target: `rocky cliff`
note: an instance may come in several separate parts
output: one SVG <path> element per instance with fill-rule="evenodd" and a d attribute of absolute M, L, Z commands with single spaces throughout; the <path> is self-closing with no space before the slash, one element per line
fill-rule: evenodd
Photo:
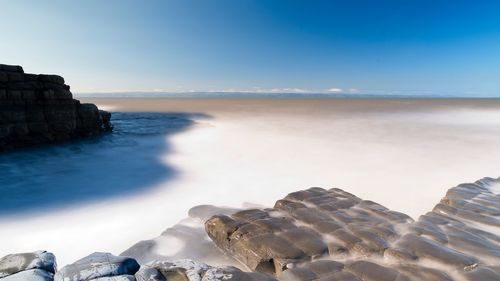
<path fill-rule="evenodd" d="M 100 110 L 93 104 L 82 104 L 77 100 L 73 99 L 69 86 L 65 84 L 64 79 L 57 75 L 32 74 L 24 73 L 23 68 L 19 66 L 4 65 L 0 64 L 0 151 L 19 147 L 23 147 L 46 143 L 56 142 L 95 135 L 105 131 L 111 130 L 110 113 Z"/>

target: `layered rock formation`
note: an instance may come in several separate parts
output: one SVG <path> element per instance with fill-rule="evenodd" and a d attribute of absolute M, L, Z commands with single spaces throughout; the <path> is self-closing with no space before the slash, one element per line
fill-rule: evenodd
<path fill-rule="evenodd" d="M 279 280 L 298 281 L 500 281 L 500 179 L 485 178 L 472 184 L 462 184 L 449 190 L 444 198 L 434 208 L 416 221 L 404 214 L 390 210 L 372 201 L 364 200 L 340 189 L 313 188 L 292 193 L 277 202 L 273 208 L 240 210 L 200 206 L 191 210 L 190 214 L 200 218 L 209 213 L 214 214 L 205 223 L 206 232 L 219 248 L 246 267 L 250 273 L 231 266 L 214 267 L 197 261 L 165 259 L 159 256 L 152 260 L 148 258 L 154 250 L 154 240 L 142 241 L 125 252 L 145 260 L 141 266 L 134 258 L 123 255 L 117 257 L 107 253 L 95 253 L 64 267 L 57 272 L 54 255 L 46 252 L 40 252 L 8 255 L 0 260 L 0 281 L 31 281 L 170 281 L 174 280 L 191 281 L 274 281 Z M 187 241 L 186 247 L 209 250 L 206 238 L 196 234 Z M 192 229 L 186 229 L 176 235 L 188 235 Z M 164 232 L 171 235 L 174 230 Z"/>
<path fill-rule="evenodd" d="M 205 223 L 207 234 L 219 247 L 253 271 L 265 272 L 282 280 L 339 280 L 408 281 L 431 280 L 439 281 L 462 280 L 500 280 L 500 194 L 493 192 L 493 188 L 500 185 L 500 180 L 486 178 L 473 184 L 463 184 L 451 189 L 435 208 L 415 221 L 403 214 L 392 211 L 374 202 L 363 200 L 340 189 L 330 189 L 314 188 L 289 194 L 270 209 L 243 210 L 230 215 L 215 215 Z"/>
<path fill-rule="evenodd" d="M 101 111 L 93 104 L 82 104 L 77 100 L 73 99 L 70 87 L 66 85 L 62 77 L 55 75 L 38 75 L 24 73 L 21 66 L 0 65 L 0 151 L 8 149 L 61 141 L 70 139 L 90 136 L 111 130 L 110 113 Z"/>

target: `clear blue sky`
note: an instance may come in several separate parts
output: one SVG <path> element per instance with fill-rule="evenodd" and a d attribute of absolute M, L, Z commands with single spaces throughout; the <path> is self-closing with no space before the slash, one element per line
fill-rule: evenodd
<path fill-rule="evenodd" d="M 49 1 L 0 0 L 0 63 L 22 64 L 26 71 L 58 73 L 64 76 L 75 92 L 124 91 L 220 91 L 306 91 L 325 92 L 329 90 L 355 93 L 452 94 L 475 96 L 500 96 L 500 1 L 428 1 L 424 0 L 376 1 L 311 1 L 181 0 L 115 1 L 111 0 Z"/>

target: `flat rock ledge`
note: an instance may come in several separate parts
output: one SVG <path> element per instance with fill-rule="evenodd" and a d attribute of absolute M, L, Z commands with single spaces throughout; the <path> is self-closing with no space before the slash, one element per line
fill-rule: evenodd
<path fill-rule="evenodd" d="M 206 221 L 205 228 L 210 238 L 225 252 L 253 271 L 265 273 L 283 280 L 305 280 L 396 281 L 433 281 L 470 280 L 487 281 L 500 280 L 500 194 L 493 191 L 500 183 L 499 179 L 485 178 L 472 184 L 462 184 L 449 190 L 444 198 L 432 210 L 415 221 L 407 215 L 390 210 L 377 203 L 359 198 L 354 195 L 337 188 L 330 189 L 314 188 L 289 194 L 277 202 L 273 208 L 242 210 L 229 215 L 215 215 Z"/>
<path fill-rule="evenodd" d="M 63 78 L 57 75 L 33 74 L 24 73 L 23 68 L 19 66 L 6 65 L 0 64 L 0 151 L 16 148 L 63 141 L 78 138 L 92 136 L 113 129 L 110 122 L 111 114 L 100 110 L 93 104 L 82 104 L 73 98 L 70 88 L 65 82 Z"/>
<path fill-rule="evenodd" d="M 450 189 L 433 210 L 423 215 L 416 221 L 404 214 L 390 210 L 372 201 L 364 200 L 340 189 L 313 188 L 292 193 L 277 201 L 273 208 L 240 210 L 209 208 L 213 214 L 205 222 L 206 233 L 221 250 L 247 268 L 249 272 L 233 267 L 215 267 L 188 259 L 170 260 L 159 258 L 141 265 L 133 258 L 124 255 L 114 256 L 108 253 L 94 253 L 58 270 L 54 255 L 44 251 L 8 255 L 0 259 L 0 281 L 220 281 L 224 280 L 237 281 L 417 281 L 500 281 L 500 179 L 486 178 L 470 184 L 462 184 Z M 194 241 L 190 247 L 199 247 Z"/>

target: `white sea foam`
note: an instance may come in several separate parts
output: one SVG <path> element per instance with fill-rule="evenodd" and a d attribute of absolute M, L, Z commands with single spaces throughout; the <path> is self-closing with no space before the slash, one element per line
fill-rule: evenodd
<path fill-rule="evenodd" d="M 441 110 L 369 111 L 317 111 L 312 107 L 307 111 L 290 108 L 274 111 L 272 105 L 263 104 L 258 107 L 220 111 L 209 109 L 204 113 L 211 115 L 212 119 L 202 119 L 190 130 L 167 136 L 171 150 L 158 156 L 161 164 L 175 168 L 178 174 L 175 178 L 155 183 L 150 189 L 124 197 L 110 197 L 106 199 L 23 216 L 10 215 L 2 217 L 0 223 L 0 256 L 9 253 L 45 249 L 55 253 L 60 265 L 70 263 L 94 251 L 108 251 L 118 254 L 140 240 L 156 237 L 166 228 L 175 224 L 187 216 L 187 212 L 192 206 L 203 204 L 237 207 L 246 202 L 272 206 L 275 201 L 290 192 L 313 186 L 342 188 L 364 199 L 369 199 L 416 218 L 432 208 L 449 188 L 459 183 L 474 181 L 485 176 L 497 177 L 500 173 L 500 110 L 488 109 L 486 113 L 479 109 Z M 172 249 L 160 249 L 164 254 L 181 247 L 164 241 L 163 245 Z M 187 108 L 186 111 L 201 111 Z M 126 109 L 116 105 L 119 110 Z"/>

